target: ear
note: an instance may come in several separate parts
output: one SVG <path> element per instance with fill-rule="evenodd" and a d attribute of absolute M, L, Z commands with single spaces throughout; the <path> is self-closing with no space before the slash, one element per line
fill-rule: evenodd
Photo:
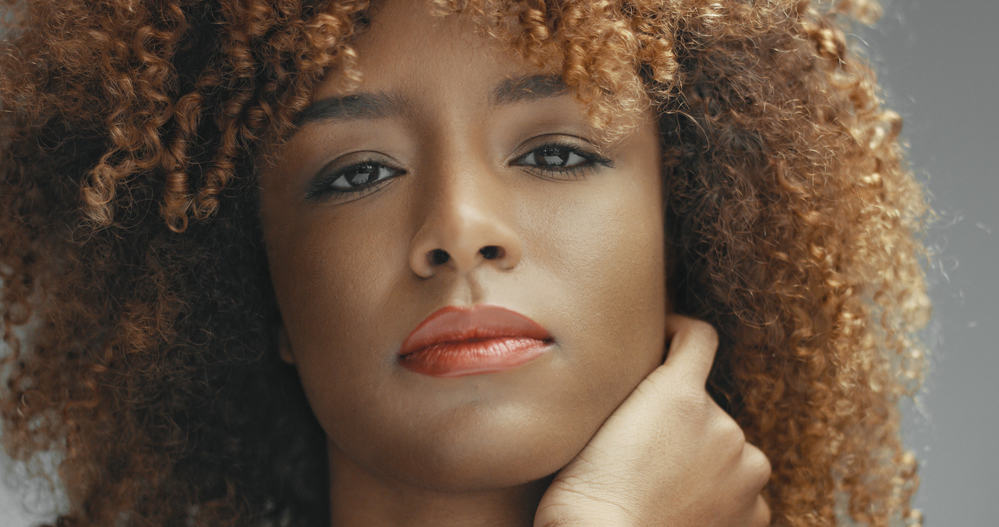
<path fill-rule="evenodd" d="M 283 324 L 283 323 L 278 325 L 277 332 L 277 340 L 279 355 L 283 361 L 294 366 L 295 361 L 290 342 Z"/>

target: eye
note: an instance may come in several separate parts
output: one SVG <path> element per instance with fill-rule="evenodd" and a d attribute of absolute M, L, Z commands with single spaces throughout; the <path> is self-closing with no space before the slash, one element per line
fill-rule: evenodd
<path fill-rule="evenodd" d="M 306 199 L 313 200 L 319 200 L 324 198 L 349 197 L 355 199 L 374 191 L 384 182 L 398 176 L 405 174 L 405 170 L 388 165 L 380 161 L 372 159 L 367 159 L 344 167 L 324 170 L 310 182 L 306 194 Z"/>
<path fill-rule="evenodd" d="M 598 165 L 613 166 L 612 161 L 594 152 L 588 151 L 571 144 L 554 142 L 542 145 L 514 160 L 511 164 L 515 166 L 523 166 L 546 175 L 553 175 L 558 177 L 573 176 L 581 176 L 583 171 L 593 169 Z"/>

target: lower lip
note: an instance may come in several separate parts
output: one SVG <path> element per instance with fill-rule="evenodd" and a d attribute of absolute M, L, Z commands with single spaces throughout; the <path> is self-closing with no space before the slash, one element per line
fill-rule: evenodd
<path fill-rule="evenodd" d="M 401 357 L 400 362 L 402 366 L 417 373 L 438 377 L 450 377 L 497 372 L 516 368 L 544 354 L 549 346 L 550 341 L 521 337 L 474 340 L 436 344 Z"/>

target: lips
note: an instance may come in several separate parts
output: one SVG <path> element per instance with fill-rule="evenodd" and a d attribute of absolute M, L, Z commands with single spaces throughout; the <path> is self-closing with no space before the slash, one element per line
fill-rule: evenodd
<path fill-rule="evenodd" d="M 503 307 L 484 305 L 469 307 L 448 306 L 435 311 L 416 327 L 403 343 L 399 352 L 400 364 L 413 372 L 440 377 L 447 377 L 497 372 L 517 367 L 543 355 L 554 340 L 545 328 L 523 315 Z"/>

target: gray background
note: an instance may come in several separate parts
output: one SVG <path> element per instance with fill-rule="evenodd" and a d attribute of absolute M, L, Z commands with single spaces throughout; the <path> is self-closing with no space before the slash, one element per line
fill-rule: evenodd
<path fill-rule="evenodd" d="M 937 250 L 928 270 L 935 320 L 925 334 L 933 354 L 925 389 L 914 408 L 908 408 L 906 439 L 923 463 L 916 505 L 924 511 L 927 526 L 999 526 L 999 440 L 999 390 L 995 376 L 999 371 L 999 217 L 999 100 L 999 38 L 995 29 L 999 19 L 999 3 L 995 0 L 894 0 L 886 2 L 886 14 L 877 28 L 860 35 L 869 45 L 890 105 L 906 119 L 903 135 L 910 143 L 910 160 L 918 178 L 928 184 L 932 205 L 941 216 L 927 239 Z"/>
<path fill-rule="evenodd" d="M 928 380 L 915 405 L 906 405 L 905 438 L 921 460 L 921 486 L 914 505 L 923 510 L 928 526 L 999 526 L 999 456 L 996 452 L 999 433 L 999 388 L 994 378 L 999 370 L 999 276 L 999 179 L 996 168 L 999 163 L 999 57 L 999 0 L 885 0 L 885 16 L 874 29 L 861 29 L 855 36 L 866 43 L 886 92 L 887 102 L 906 119 L 902 137 L 909 142 L 913 170 L 930 191 L 932 205 L 941 217 L 929 232 L 928 241 L 936 250 L 928 269 L 935 316 L 924 337 L 932 350 Z M 23 527 L 40 518 L 23 513 L 14 500 L 16 491 L 0 489 L 0 527 Z"/>

